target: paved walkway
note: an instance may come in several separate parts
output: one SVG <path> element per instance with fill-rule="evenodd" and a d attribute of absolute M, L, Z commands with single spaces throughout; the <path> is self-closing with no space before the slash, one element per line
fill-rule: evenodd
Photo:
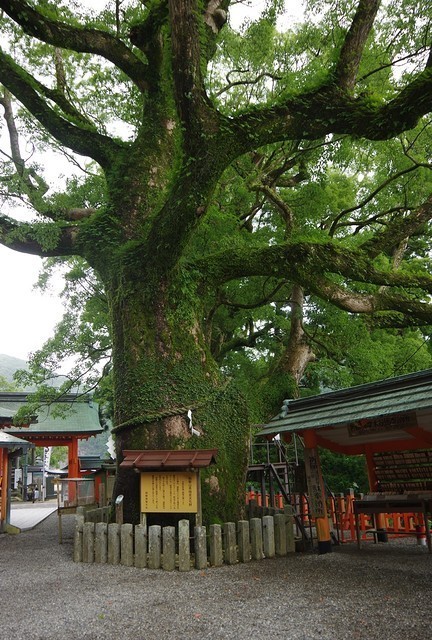
<path fill-rule="evenodd" d="M 44 502 L 13 502 L 11 505 L 10 524 L 18 528 L 22 531 L 26 531 L 32 529 L 54 512 L 57 511 L 57 501 L 48 500 Z"/>

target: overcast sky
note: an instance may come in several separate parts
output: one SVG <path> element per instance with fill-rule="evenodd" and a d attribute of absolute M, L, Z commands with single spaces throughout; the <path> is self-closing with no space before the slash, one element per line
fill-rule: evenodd
<path fill-rule="evenodd" d="M 33 290 L 33 286 L 37 279 L 42 263 L 42 259 L 13 251 L 0 245 L 0 267 L 1 271 L 0 288 L 1 311 L 0 322 L 0 353 L 20 358 L 27 360 L 28 354 L 38 349 L 46 339 L 51 336 L 55 325 L 60 319 L 62 314 L 62 307 L 60 299 L 55 295 L 43 294 Z"/>

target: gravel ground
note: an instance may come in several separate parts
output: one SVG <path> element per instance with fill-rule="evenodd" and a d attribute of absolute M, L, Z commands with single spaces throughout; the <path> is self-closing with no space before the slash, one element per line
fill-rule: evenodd
<path fill-rule="evenodd" d="M 432 556 L 414 540 L 364 545 L 360 553 L 353 543 L 337 547 L 331 555 L 298 554 L 285 558 L 185 573 L 169 572 L 104 565 L 75 564 L 72 560 L 72 543 L 74 516 L 63 516 L 64 544 L 57 543 L 57 515 L 53 514 L 33 530 L 14 536 L 0 535 L 0 637 L 6 640 L 114 640 L 146 640 L 176 638 L 186 640 L 210 638 L 214 640 L 231 639 L 245 640 L 257 636 L 290 640 L 395 640 L 432 640 L 431 609 Z"/>

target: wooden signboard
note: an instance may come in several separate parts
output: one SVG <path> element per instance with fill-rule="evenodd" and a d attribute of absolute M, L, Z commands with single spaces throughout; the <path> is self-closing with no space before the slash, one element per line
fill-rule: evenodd
<path fill-rule="evenodd" d="M 370 418 L 363 419 L 348 425 L 349 437 L 359 437 L 371 434 L 386 433 L 384 432 L 403 430 L 409 428 L 417 427 L 417 417 L 415 411 L 386 415 Z"/>
<path fill-rule="evenodd" d="M 141 513 L 196 513 L 199 511 L 198 500 L 198 472 L 141 472 Z"/>
<path fill-rule="evenodd" d="M 316 449 L 310 449 L 304 448 L 304 454 L 305 466 L 309 500 L 309 506 L 310 514 L 314 517 L 325 517 L 326 511 L 324 499 L 324 490 L 320 468 L 319 458 Z"/>

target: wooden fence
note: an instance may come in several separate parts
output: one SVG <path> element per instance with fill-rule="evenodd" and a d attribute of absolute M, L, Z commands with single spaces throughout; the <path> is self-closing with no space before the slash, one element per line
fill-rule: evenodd
<path fill-rule="evenodd" d="M 142 568 L 187 571 L 193 569 L 204 569 L 210 566 L 215 567 L 286 555 L 295 551 L 294 523 L 291 509 L 288 505 L 284 513 L 241 521 L 237 523 L 228 522 L 223 525 L 214 524 L 209 526 L 194 526 L 192 538 L 189 520 L 180 520 L 177 527 L 153 525 L 152 526 L 85 521 L 85 515 L 77 515 L 74 539 L 74 562 L 104 563 Z"/>

